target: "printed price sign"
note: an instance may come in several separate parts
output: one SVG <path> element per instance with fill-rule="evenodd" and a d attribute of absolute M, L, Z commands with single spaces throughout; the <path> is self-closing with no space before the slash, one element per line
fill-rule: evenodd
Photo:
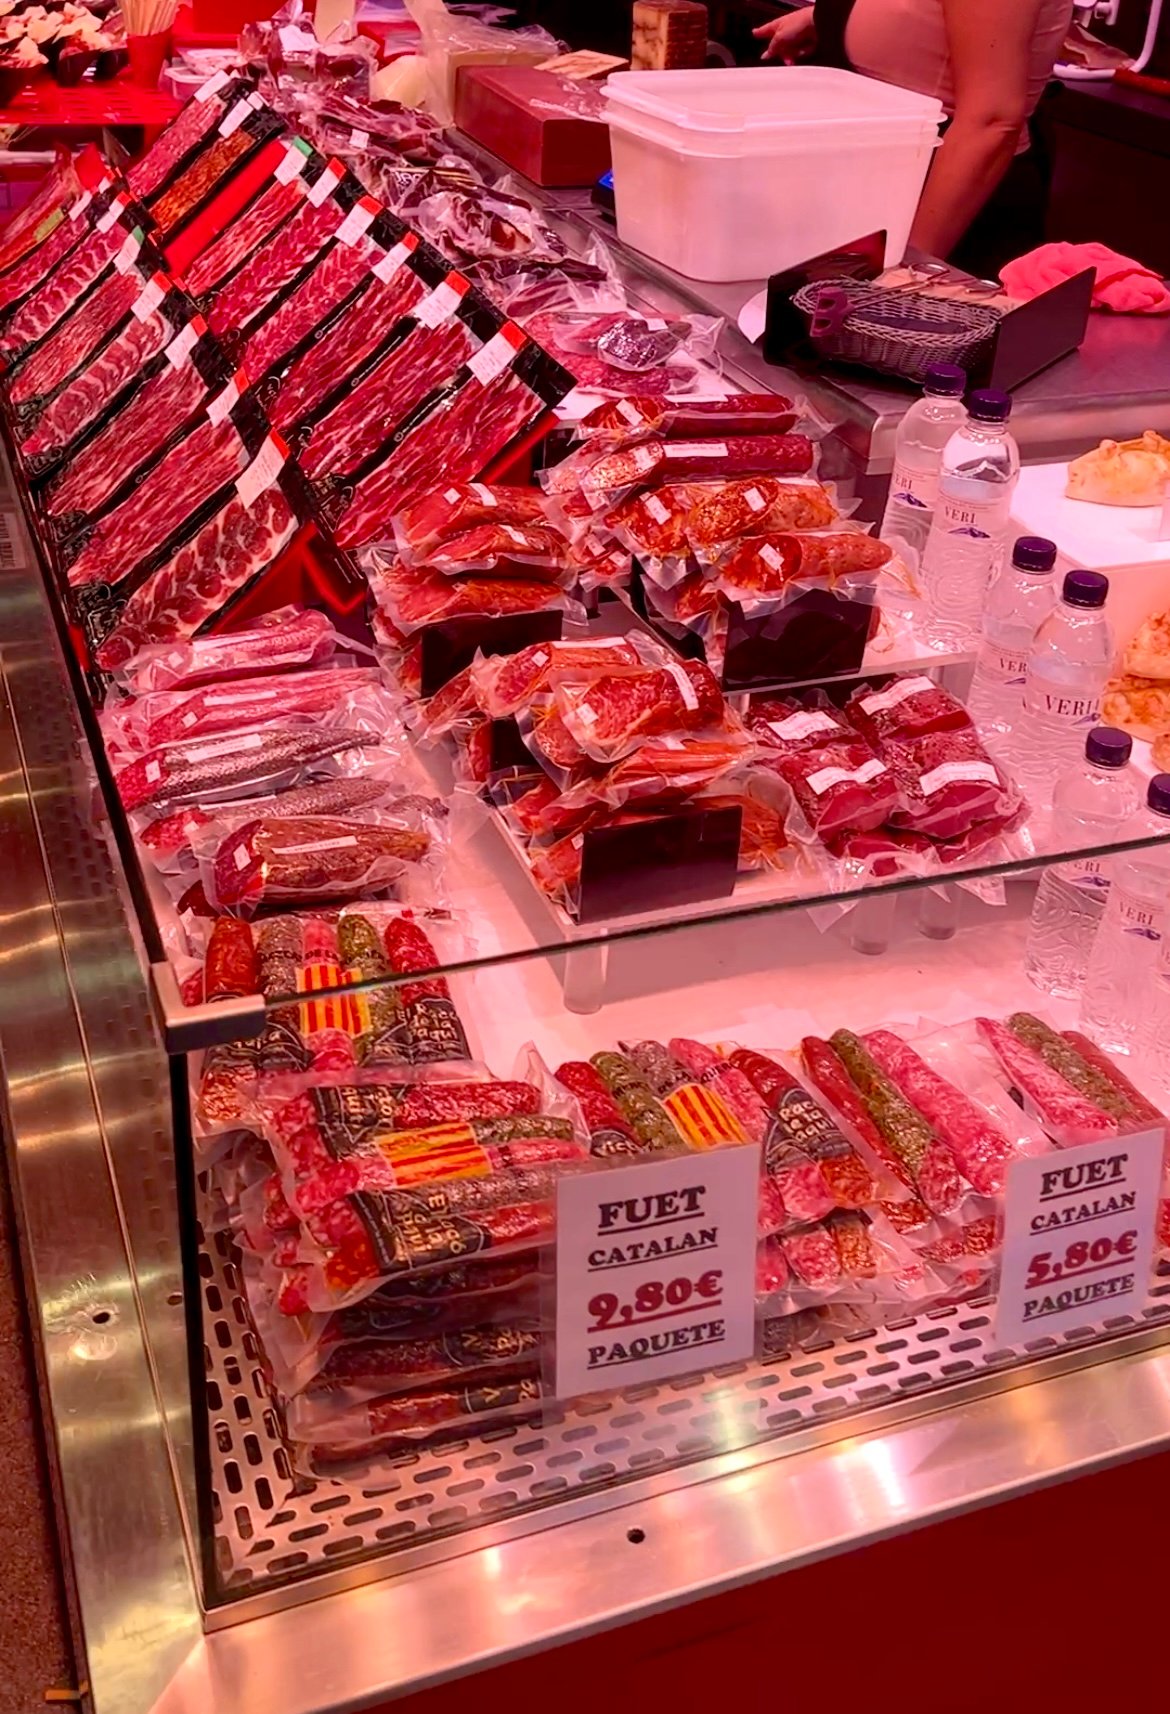
<path fill-rule="evenodd" d="M 1055 1154 L 1017 1161 L 1010 1169 L 1005 1203 L 1005 1233 L 997 1324 L 997 1337 L 1005 1345 L 1051 1336 L 1141 1308 L 1149 1292 L 1165 1136 L 1159 1127 L 1108 1142 L 1065 1149 Z"/>
<path fill-rule="evenodd" d="M 758 1149 L 747 1145 L 561 1178 L 557 1190 L 556 1318 L 555 1392 L 559 1398 L 666 1378 L 749 1357 L 754 1348 L 754 1284 L 759 1166 Z"/>

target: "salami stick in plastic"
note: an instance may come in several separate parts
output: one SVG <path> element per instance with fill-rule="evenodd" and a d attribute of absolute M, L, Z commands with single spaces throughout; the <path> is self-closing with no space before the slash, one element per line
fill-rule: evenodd
<path fill-rule="evenodd" d="M 883 1030 L 868 1033 L 862 1041 L 878 1066 L 931 1125 L 950 1150 L 964 1175 L 976 1190 L 988 1195 L 1003 1191 L 1012 1154 L 1010 1141 L 976 1104 L 938 1074 L 906 1043 L 892 1032 Z"/>
<path fill-rule="evenodd" d="M 1016 1012 L 1006 1020 L 1008 1028 L 1023 1042 L 1034 1049 L 1046 1063 L 1079 1093 L 1120 1123 L 1133 1117 L 1131 1101 L 1117 1090 L 1111 1079 L 1085 1060 L 1067 1041 L 1038 1018 L 1025 1012 Z"/>
<path fill-rule="evenodd" d="M 764 1055 L 740 1049 L 730 1057 L 733 1065 L 742 1071 L 767 1105 L 780 1138 L 814 1162 L 835 1208 L 863 1208 L 877 1201 L 881 1192 L 876 1178 L 824 1109 L 786 1069 Z"/>
<path fill-rule="evenodd" d="M 578 1061 L 562 1064 L 555 1073 L 556 1080 L 577 1099 L 589 1135 L 591 1153 L 600 1158 L 642 1154 L 644 1147 L 597 1070 L 587 1062 Z"/>
<path fill-rule="evenodd" d="M 1031 1107 L 1040 1123 L 1059 1145 L 1066 1147 L 1089 1141 L 1098 1141 L 1118 1133 L 1115 1119 L 1081 1095 L 1059 1074 L 1051 1069 L 1034 1049 L 1022 1041 L 1003 1023 L 987 1018 L 977 1018 L 976 1023 L 979 1034 L 990 1048 L 1003 1069 Z"/>
<path fill-rule="evenodd" d="M 1077 1031 L 1063 1031 L 1062 1036 L 1077 1052 L 1084 1061 L 1101 1073 L 1127 1102 L 1131 1119 L 1149 1124 L 1166 1124 L 1166 1117 L 1121 1071 L 1110 1057 L 1086 1036 Z"/>
<path fill-rule="evenodd" d="M 879 1128 L 912 1174 L 924 1202 L 938 1214 L 951 1213 L 962 1201 L 963 1187 L 952 1153 L 922 1116 L 880 1070 L 859 1039 L 849 1031 L 836 1031 L 830 1042 L 848 1071 Z"/>

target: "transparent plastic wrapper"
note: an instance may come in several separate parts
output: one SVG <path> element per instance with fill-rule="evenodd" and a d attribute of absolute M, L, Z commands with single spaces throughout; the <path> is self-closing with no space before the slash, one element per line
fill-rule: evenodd
<path fill-rule="evenodd" d="M 179 805 L 218 794 L 226 798 L 261 795 L 302 779 L 312 764 L 378 742 L 370 733 L 357 730 L 289 726 L 259 728 L 227 738 L 161 746 L 143 754 L 117 774 L 115 781 L 126 811 L 157 805 Z"/>
<path fill-rule="evenodd" d="M 1118 1117 L 1085 1095 L 1049 1064 L 1039 1051 L 1004 1022 L 982 1017 L 975 1020 L 979 1039 L 992 1056 L 1000 1072 L 1019 1093 L 1026 1109 L 1060 1147 L 1073 1147 L 1083 1143 L 1101 1141 L 1119 1134 Z"/>
<path fill-rule="evenodd" d="M 550 691 L 534 695 L 516 719 L 522 742 L 562 794 L 577 783 L 594 777 L 597 771 L 587 753 L 568 728 Z"/>
<path fill-rule="evenodd" d="M 809 475 L 815 464 L 815 448 L 807 435 L 790 434 L 687 441 L 670 441 L 654 438 L 602 452 L 588 446 L 577 449 L 560 462 L 541 471 L 541 481 L 547 493 L 563 505 L 565 500 L 579 497 L 585 516 L 615 506 L 626 496 L 638 490 L 689 481 L 720 481 L 735 477 Z"/>
<path fill-rule="evenodd" d="M 1078 1031 L 1062 1031 L 1062 1038 L 1072 1047 L 1087 1066 L 1101 1073 L 1126 1104 L 1125 1120 L 1135 1125 L 1161 1124 L 1166 1122 L 1166 1115 L 1136 1087 L 1107 1054 L 1088 1038 Z"/>
<path fill-rule="evenodd" d="M 435 807 L 402 791 L 393 768 L 387 773 L 376 753 L 362 752 L 370 764 L 369 774 L 337 774 L 267 796 L 221 802 L 212 797 L 160 815 L 148 810 L 130 816 L 137 839 L 163 875 L 177 874 L 186 881 L 195 862 L 194 843 L 206 839 L 211 824 L 233 829 L 266 817 L 300 820 L 307 817 L 360 817 L 377 825 L 384 814 L 391 822 L 396 814 L 435 813 Z"/>
<path fill-rule="evenodd" d="M 686 532 L 688 544 L 701 558 L 722 563 L 728 544 L 741 538 L 780 534 L 823 530 L 837 522 L 839 511 L 834 493 L 812 477 L 768 478 L 742 478 L 697 488 Z M 806 544 L 802 536 L 799 575 L 817 579 L 826 576 L 824 546 L 819 537 Z M 849 571 L 875 569 L 876 554 L 872 549 L 856 550 L 857 562 Z"/>
<path fill-rule="evenodd" d="M 398 631 L 407 635 L 427 625 L 468 616 L 493 617 L 541 611 L 562 612 L 570 622 L 582 623 L 585 614 L 578 603 L 556 586 L 525 578 L 451 577 L 418 573 L 396 563 L 392 552 L 375 547 L 361 555 L 375 600 Z"/>
<path fill-rule="evenodd" d="M 443 544 L 482 525 L 539 526 L 549 522 L 546 496 L 537 488 L 469 483 L 463 483 L 437 488 L 395 516 L 391 524 L 400 559 L 409 564 L 426 564 L 430 555 Z"/>
<path fill-rule="evenodd" d="M 978 823 L 998 818 L 1008 822 L 1021 805 L 1020 794 L 1012 781 L 988 753 L 974 728 L 934 732 L 917 739 L 888 739 L 881 749 L 898 789 L 899 805 L 890 815 L 890 825 L 944 840 L 960 838 Z"/>
<path fill-rule="evenodd" d="M 600 810 L 639 809 L 669 805 L 684 799 L 737 771 L 755 752 L 754 742 L 729 712 L 721 724 L 683 735 L 671 734 L 645 739 L 636 750 L 599 776 L 583 779 L 566 790 L 540 815 L 541 832 L 554 836 L 578 827 L 582 818 Z"/>
<path fill-rule="evenodd" d="M 311 1474 L 324 1475 L 337 1466 L 365 1463 L 368 1459 L 408 1450 L 420 1443 L 461 1438 L 539 1417 L 548 1396 L 543 1383 L 534 1375 L 515 1380 L 502 1374 L 493 1384 L 475 1387 L 449 1386 L 382 1399 L 354 1408 L 343 1415 L 323 1411 L 321 1426 L 314 1430 L 310 1441 L 301 1445 L 301 1461 Z"/>
<path fill-rule="evenodd" d="M 621 444 L 637 438 L 705 438 L 711 435 L 750 433 L 784 434 L 790 432 L 804 413 L 803 401 L 793 401 L 779 394 L 737 394 L 718 399 L 672 400 L 654 396 L 642 397 L 633 392 L 627 396 L 605 401 L 582 418 L 577 429 L 578 439 Z"/>
<path fill-rule="evenodd" d="M 43 242 L 51 230 L 84 192 L 73 156 L 65 145 L 57 145 L 53 161 L 34 194 L 27 203 L 13 213 L 0 230 L 0 273 L 6 274 L 17 267 L 26 256 Z"/>
<path fill-rule="evenodd" d="M 35 355 L 65 320 L 86 301 L 95 286 L 115 265 L 132 257 L 137 246 L 127 242 L 133 230 L 126 223 L 136 217 L 125 195 L 114 195 L 104 215 L 96 219 L 87 234 L 41 287 L 18 306 L 0 336 L 0 349 L 10 365 Z"/>
<path fill-rule="evenodd" d="M 843 598 L 874 599 L 874 580 L 893 561 L 893 549 L 858 528 L 843 527 L 834 531 L 783 531 L 741 538 L 710 562 L 706 575 L 715 589 L 750 611 L 784 602 L 793 592 L 815 587 L 828 588 Z"/>
<path fill-rule="evenodd" d="M 93 354 L 123 322 L 139 298 L 147 277 L 138 267 L 142 252 L 141 236 L 126 235 L 124 228 L 109 258 L 121 257 L 132 247 L 128 266 L 109 266 L 96 285 L 25 358 L 7 380 L 7 400 L 16 413 L 22 432 L 22 440 L 27 440 L 49 401 L 65 382 L 78 373 Z"/>
<path fill-rule="evenodd" d="M 453 122 L 456 79 L 460 64 L 538 65 L 564 51 L 562 43 L 542 29 L 534 27 L 508 31 L 473 16 L 451 13 L 441 0 L 408 0 L 407 9 L 421 32 L 423 55 L 429 74 L 428 110 L 445 126 Z"/>
<path fill-rule="evenodd" d="M 280 98 L 293 96 L 299 85 L 315 88 L 333 84 L 357 95 L 368 94 L 370 79 L 379 63 L 376 44 L 359 36 L 352 22 L 343 23 L 322 43 L 314 30 L 312 15 L 299 0 L 288 0 L 271 18 L 246 23 L 240 37 L 240 52 L 250 65 L 266 75 Z"/>
<path fill-rule="evenodd" d="M 459 265 L 521 256 L 530 262 L 558 263 L 566 253 L 564 243 L 527 199 L 508 194 L 500 188 L 478 184 L 471 187 L 445 186 L 415 202 L 409 211 L 411 222 L 435 247 Z"/>
<path fill-rule="evenodd" d="M 932 1224 L 932 1213 L 918 1195 L 914 1177 L 901 1152 L 890 1143 L 835 1050 L 827 1041 L 809 1035 L 801 1041 L 800 1060 L 804 1076 L 866 1160 L 887 1172 L 902 1190 L 886 1199 L 887 1210 L 896 1206 L 900 1209 L 896 1224 L 899 1232 L 924 1229 Z"/>
<path fill-rule="evenodd" d="M 272 717 L 327 715 L 343 696 L 382 686 L 381 671 L 375 666 L 327 666 L 295 673 L 279 673 L 238 677 L 225 684 L 210 684 L 194 689 L 148 693 L 124 705 L 123 727 L 137 739 L 140 748 L 150 748 L 175 740 L 249 726 Z"/>
<path fill-rule="evenodd" d="M 201 987 L 203 1000 L 210 1003 L 260 992 L 259 964 L 250 928 L 234 919 L 226 918 L 214 924 L 205 949 Z M 239 1111 L 243 1091 L 251 1085 L 256 1075 L 257 1042 L 250 1039 L 213 1046 L 204 1053 L 198 1075 L 197 1098 L 201 1114 L 217 1128 L 223 1119 L 233 1123 Z M 203 1133 L 196 1125 L 197 1146 Z"/>
<path fill-rule="evenodd" d="M 451 538 L 431 552 L 426 563 L 429 570 L 451 577 L 470 575 L 487 576 L 494 575 L 570 587 L 577 579 L 568 557 L 568 545 L 563 535 L 550 524 L 519 525 L 487 523 L 476 526 L 459 536 Z"/>
<path fill-rule="evenodd" d="M 319 611 L 289 606 L 264 615 L 250 628 L 186 640 L 182 644 L 152 645 L 140 651 L 119 670 L 118 680 L 135 694 L 142 695 L 268 671 L 321 664 L 340 649 L 355 646 L 338 634 L 328 616 Z"/>
<path fill-rule="evenodd" d="M 483 1387 L 498 1377 L 514 1378 L 520 1374 L 538 1375 L 543 1346 L 541 1321 L 530 1313 L 444 1333 L 402 1338 L 379 1345 L 369 1342 L 341 1347 L 332 1353 L 327 1366 L 305 1392 L 291 1402 L 286 1414 L 287 1429 L 294 1439 L 311 1438 L 318 1424 L 334 1424 L 336 1415 L 372 1400 L 385 1399 L 427 1387 L 450 1386 Z"/>
<path fill-rule="evenodd" d="M 602 309 L 541 309 L 527 319 L 530 332 L 572 375 L 585 393 L 624 397 L 634 390 L 645 398 L 682 398 L 719 375 L 718 341 L 723 319 L 697 316 L 654 317 L 644 315 L 622 303 Z"/>
<path fill-rule="evenodd" d="M 757 1253 L 757 1310 L 766 1316 L 797 1313 L 829 1302 L 908 1311 L 939 1292 L 939 1281 L 881 1214 L 873 1211 L 837 1210 L 810 1224 L 798 1226 L 764 1240 Z"/>
<path fill-rule="evenodd" d="M 127 169 L 127 182 L 134 196 L 145 201 L 156 195 L 172 180 L 180 168 L 203 144 L 205 140 L 220 124 L 247 88 L 246 83 L 223 70 L 208 78 L 144 154 Z"/>
<path fill-rule="evenodd" d="M 478 708 L 492 720 L 517 715 L 533 698 L 550 687 L 553 676 L 563 671 L 576 675 L 617 666 L 637 667 L 641 658 L 631 639 L 613 637 L 571 639 L 531 645 L 511 655 L 484 656 L 478 653 L 469 671 Z"/>
<path fill-rule="evenodd" d="M 758 745 L 757 764 L 778 774 L 790 788 L 812 832 L 822 840 L 848 830 L 856 831 L 877 828 L 888 820 L 899 803 L 893 772 L 882 758 L 828 706 L 803 708 L 791 701 L 763 698 L 751 704 L 746 722 Z"/>
<path fill-rule="evenodd" d="M 863 685 L 854 690 L 844 707 L 845 718 L 876 748 L 890 738 L 907 742 L 933 733 L 970 728 L 971 720 L 966 708 L 947 691 L 925 676 L 911 675 L 895 679 L 881 688 Z"/>
<path fill-rule="evenodd" d="M 737 807 L 741 816 L 739 866 L 740 872 L 751 873 L 765 868 L 787 869 L 799 860 L 801 850 L 790 832 L 792 798 L 788 788 L 775 777 L 755 769 L 749 764 L 740 774 L 728 777 L 709 790 L 697 794 L 694 800 L 697 805 L 713 808 Z"/>
<path fill-rule="evenodd" d="M 337 901 L 380 892 L 417 880 L 423 860 L 436 854 L 435 833 L 424 816 L 402 809 L 392 817 L 384 814 L 377 822 L 348 820 L 340 817 L 266 815 L 232 827 L 223 834 L 213 819 L 194 845 L 206 897 L 215 909 L 249 915 L 263 908 L 309 903 L 318 898 Z"/>
<path fill-rule="evenodd" d="M 650 660 L 636 668 L 615 668 L 592 673 L 584 683 L 557 671 L 553 677 L 555 706 L 568 732 L 594 762 L 607 766 L 630 754 L 647 737 L 663 733 L 681 733 L 719 724 L 726 706 L 719 683 L 704 662 L 674 660 L 661 651 L 645 651 L 660 654 L 660 663 Z"/>

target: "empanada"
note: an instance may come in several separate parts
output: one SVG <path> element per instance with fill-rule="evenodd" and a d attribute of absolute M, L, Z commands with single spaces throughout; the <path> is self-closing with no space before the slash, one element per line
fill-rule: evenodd
<path fill-rule="evenodd" d="M 1153 430 L 1146 430 L 1139 439 L 1119 443 L 1106 439 L 1096 448 L 1071 462 L 1069 466 L 1066 496 L 1073 499 L 1115 506 L 1149 506 L 1162 504 L 1170 480 L 1170 442 Z"/>
<path fill-rule="evenodd" d="M 1170 733 L 1170 683 L 1126 675 L 1109 681 L 1102 698 L 1101 717 L 1104 723 L 1123 729 L 1135 737 L 1151 741 Z"/>
<path fill-rule="evenodd" d="M 1122 663 L 1125 673 L 1157 681 L 1170 681 L 1170 611 L 1152 615 L 1144 621 L 1125 651 Z"/>

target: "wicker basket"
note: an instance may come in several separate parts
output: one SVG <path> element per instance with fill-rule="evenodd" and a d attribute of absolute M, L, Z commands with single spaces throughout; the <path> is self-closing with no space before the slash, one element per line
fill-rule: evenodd
<path fill-rule="evenodd" d="M 793 304 L 809 320 L 809 336 L 819 355 L 921 383 L 932 365 L 945 363 L 972 369 L 991 342 L 1000 318 L 999 312 L 985 306 L 935 299 L 909 291 L 887 290 L 851 281 L 825 281 L 808 284 L 794 295 Z"/>

